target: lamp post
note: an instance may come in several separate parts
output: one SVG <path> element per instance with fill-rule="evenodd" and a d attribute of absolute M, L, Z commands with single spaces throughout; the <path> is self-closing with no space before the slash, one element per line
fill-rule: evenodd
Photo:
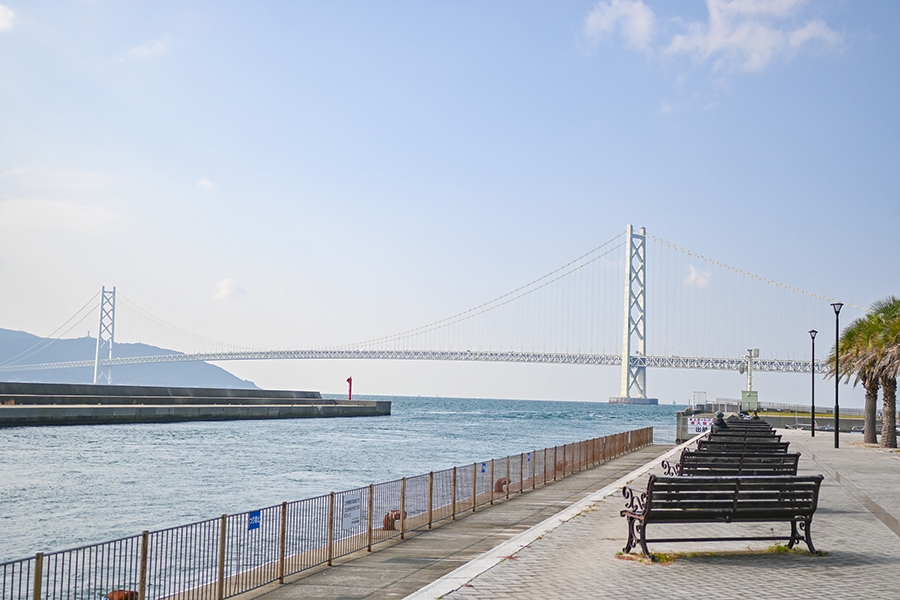
<path fill-rule="evenodd" d="M 836 337 L 835 346 L 835 395 L 834 418 L 834 448 L 839 448 L 839 382 L 840 378 L 839 365 L 839 315 L 843 304 L 839 302 L 832 304 L 836 318 L 835 333 Z"/>
<path fill-rule="evenodd" d="M 816 330 L 810 330 L 809 332 L 811 339 L 812 346 L 811 361 L 812 384 L 811 391 L 811 437 L 815 437 L 816 424 L 815 409 L 815 339 L 817 332 Z"/>

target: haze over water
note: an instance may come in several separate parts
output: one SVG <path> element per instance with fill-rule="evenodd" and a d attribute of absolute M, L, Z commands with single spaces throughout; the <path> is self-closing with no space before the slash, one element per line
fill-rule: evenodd
<path fill-rule="evenodd" d="M 390 417 L 238 421 L 0 429 L 0 562 L 114 539 L 211 518 L 391 480 L 653 425 L 657 442 L 674 442 L 675 406 L 629 406 L 600 403 L 394 397 L 380 397 L 393 403 Z"/>

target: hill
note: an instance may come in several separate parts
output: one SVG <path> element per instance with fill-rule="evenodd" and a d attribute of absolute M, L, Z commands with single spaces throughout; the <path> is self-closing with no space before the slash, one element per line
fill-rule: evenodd
<path fill-rule="evenodd" d="M 112 383 L 126 385 L 259 389 L 254 383 L 239 378 L 218 366 L 203 362 L 183 362 L 117 366 L 112 369 Z M 93 360 L 96 353 L 96 338 L 88 337 L 55 340 L 49 343 L 41 343 L 41 338 L 25 332 L 0 328 L 0 365 L 14 363 L 23 365 L 28 364 Z M 57 383 L 91 383 L 93 379 L 93 367 L 0 373 L 0 380 Z M 114 357 L 128 357 L 178 354 L 174 351 L 143 344 L 118 344 L 114 346 Z"/>

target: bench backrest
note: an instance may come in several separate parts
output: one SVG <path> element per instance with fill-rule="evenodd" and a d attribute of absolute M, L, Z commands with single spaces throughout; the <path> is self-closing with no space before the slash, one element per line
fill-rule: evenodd
<path fill-rule="evenodd" d="M 691 451 L 685 450 L 682 454 L 680 460 L 680 474 L 686 476 L 696 476 L 709 475 L 713 476 L 728 475 L 796 475 L 800 456 L 800 453 L 749 453 L 737 452 Z"/>
<path fill-rule="evenodd" d="M 781 434 L 776 434 L 773 432 L 751 432 L 731 430 L 723 430 L 719 429 L 711 433 L 707 439 L 721 439 L 727 441 L 733 439 L 746 439 L 754 441 L 772 441 L 774 442 L 781 441 Z"/>
<path fill-rule="evenodd" d="M 698 445 L 698 450 L 703 451 L 709 450 L 720 451 L 755 452 L 787 452 L 790 442 L 772 441 L 759 441 L 753 438 L 738 438 L 733 440 L 723 440 L 717 439 L 713 440 L 703 439 L 699 440 Z"/>
<path fill-rule="evenodd" d="M 681 522 L 717 520 L 730 521 L 760 521 L 784 519 L 789 520 L 802 516 L 811 516 L 816 508 L 819 489 L 823 476 L 728 476 L 658 477 L 654 475 L 649 478 L 644 514 L 646 520 L 675 521 Z"/>

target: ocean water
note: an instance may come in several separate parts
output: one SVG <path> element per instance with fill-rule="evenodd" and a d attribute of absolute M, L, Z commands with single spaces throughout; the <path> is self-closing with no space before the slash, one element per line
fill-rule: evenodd
<path fill-rule="evenodd" d="M 377 483 L 653 425 L 657 442 L 674 442 L 676 406 L 631 406 L 600 403 L 394 397 L 379 397 L 392 402 L 391 417 L 240 421 L 57 427 L 25 427 L 0 429 L 0 562 L 110 540 L 159 529 Z"/>

